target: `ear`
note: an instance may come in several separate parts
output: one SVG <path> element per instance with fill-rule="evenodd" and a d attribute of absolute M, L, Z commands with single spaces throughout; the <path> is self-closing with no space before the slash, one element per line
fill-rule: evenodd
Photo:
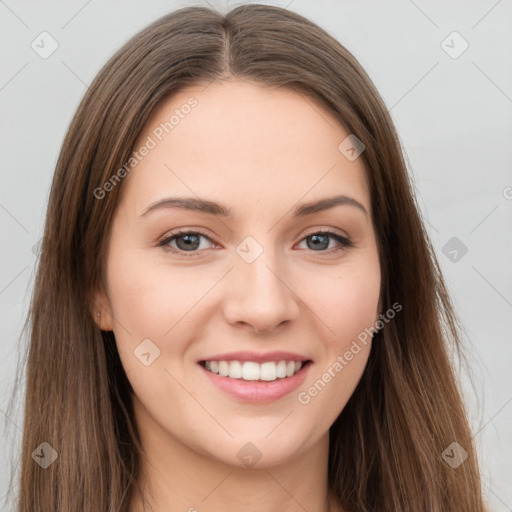
<path fill-rule="evenodd" d="M 93 295 L 92 306 L 91 304 L 93 318 L 95 322 L 102 331 L 112 331 L 114 326 L 113 323 L 113 317 L 109 299 L 105 290 L 103 283 L 100 283 L 95 291 Z"/>
<path fill-rule="evenodd" d="M 376 318 L 375 322 L 377 322 L 379 320 L 382 313 L 382 298 L 379 298 L 379 300 L 376 314 Z"/>

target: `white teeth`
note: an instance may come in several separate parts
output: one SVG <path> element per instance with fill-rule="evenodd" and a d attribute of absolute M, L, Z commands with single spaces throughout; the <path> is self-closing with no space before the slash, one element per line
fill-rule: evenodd
<path fill-rule="evenodd" d="M 257 380 L 266 381 L 273 381 L 279 378 L 283 378 L 290 377 L 299 371 L 302 367 L 303 363 L 299 361 L 289 361 L 281 360 L 277 362 L 267 362 L 260 364 L 256 362 L 248 361 L 244 362 L 236 361 L 206 361 L 204 365 L 206 369 L 223 377 L 253 381 Z"/>
<path fill-rule="evenodd" d="M 266 362 L 260 365 L 260 380 L 271 381 L 275 380 L 277 378 L 277 374 L 276 363 L 272 362 Z"/>
<path fill-rule="evenodd" d="M 229 363 L 226 361 L 219 361 L 219 368 L 218 368 L 220 377 L 221 376 L 228 376 L 229 372 Z"/>
<path fill-rule="evenodd" d="M 242 378 L 243 374 L 243 369 L 241 363 L 238 361 L 232 361 L 229 365 L 229 372 L 228 376 L 231 378 Z"/>
<path fill-rule="evenodd" d="M 242 368 L 242 378 L 245 380 L 260 380 L 260 365 L 255 362 L 244 362 Z"/>
<path fill-rule="evenodd" d="M 281 360 L 277 365 L 276 369 L 277 377 L 279 378 L 283 378 L 287 376 L 287 368 L 286 361 Z"/>

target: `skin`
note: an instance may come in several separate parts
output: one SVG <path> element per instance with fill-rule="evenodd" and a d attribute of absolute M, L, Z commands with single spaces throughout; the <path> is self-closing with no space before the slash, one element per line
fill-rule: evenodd
<path fill-rule="evenodd" d="M 371 345 L 367 344 L 307 405 L 299 402 L 298 393 L 311 387 L 364 329 L 374 325 L 379 315 L 380 266 L 363 159 L 349 161 L 337 148 L 349 134 L 339 122 L 319 104 L 292 90 L 269 88 L 246 81 L 232 80 L 187 88 L 162 103 L 153 113 L 135 147 L 142 146 L 154 129 L 192 96 L 199 102 L 126 177 L 111 230 L 106 266 L 106 281 L 96 295 L 101 312 L 100 329 L 114 331 L 121 360 L 133 388 L 135 417 L 144 450 L 142 483 L 155 511 L 205 511 L 288 512 L 302 510 L 321 512 L 328 510 L 327 466 L 329 429 L 350 398 L 365 368 Z M 239 350 L 263 352 L 282 350 L 303 354 L 313 361 L 303 386 L 273 403 L 247 404 L 216 389 L 196 362 L 202 358 Z M 140 216 L 148 206 L 163 198 L 177 195 L 207 199 L 227 205 L 233 216 L 225 218 L 183 209 L 161 208 Z M 296 205 L 339 194 L 348 195 L 363 205 L 367 212 L 345 204 L 298 219 L 291 214 Z M 156 244 L 177 230 L 198 231 L 210 238 L 201 238 L 195 257 L 188 257 L 183 239 L 170 242 L 174 252 Z M 264 252 L 250 265 L 235 250 L 250 235 Z M 133 352 L 147 338 L 161 351 L 158 357 L 146 367 Z M 317 249 L 309 236 L 329 228 L 351 240 L 354 246 L 344 247 L 331 236 Z M 262 458 L 250 469 L 236 455 L 249 441 L 258 448 Z M 143 510 L 135 497 L 130 512 Z"/>

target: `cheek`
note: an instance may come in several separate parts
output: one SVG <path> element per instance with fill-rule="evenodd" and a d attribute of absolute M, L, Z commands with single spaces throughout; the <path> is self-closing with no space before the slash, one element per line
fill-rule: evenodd
<path fill-rule="evenodd" d="M 113 254 L 111 260 L 116 262 L 109 269 L 109 287 L 112 310 L 116 321 L 124 326 L 126 331 L 138 336 L 161 338 L 195 305 L 212 285 L 208 282 L 198 279 L 192 268 L 180 267 L 172 267 L 153 260 L 144 255 L 144 250 Z"/>
<path fill-rule="evenodd" d="M 319 418 L 319 425 L 325 429 L 329 428 L 344 408 L 354 391 L 365 369 L 371 349 L 372 333 L 368 329 L 374 326 L 378 316 L 378 306 L 380 290 L 380 267 L 372 263 L 358 268 L 346 266 L 342 272 L 338 272 L 335 278 L 331 275 L 317 281 L 316 292 L 310 287 L 308 293 L 308 305 L 316 314 L 326 328 L 322 328 L 325 356 L 307 382 L 297 395 L 297 400 L 303 410 L 313 417 Z"/>
<path fill-rule="evenodd" d="M 119 355 L 124 369 L 137 396 L 145 405 L 154 406 L 159 410 L 160 404 L 155 398 L 168 395 L 174 381 L 172 376 L 173 370 L 169 362 L 187 349 L 187 337 L 193 327 L 189 321 L 193 317 L 194 308 L 212 285 L 207 279 L 198 279 L 197 273 L 183 267 L 174 267 L 156 262 L 147 256 L 147 251 L 127 249 L 112 250 L 107 268 L 109 296 L 111 309 L 114 319 L 114 331 Z M 185 407 L 187 398 L 176 387 L 173 397 L 174 404 L 179 407 Z"/>
<path fill-rule="evenodd" d="M 322 323 L 328 328 L 325 338 L 329 345 L 341 350 L 361 333 L 366 328 L 373 326 L 378 317 L 378 308 L 380 293 L 380 269 L 378 261 L 372 257 L 365 260 L 352 262 L 339 266 L 335 272 L 324 272 L 316 274 L 313 287 L 311 282 L 307 286 L 307 295 L 304 300 Z"/>
<path fill-rule="evenodd" d="M 380 290 L 380 280 L 376 278 L 372 278 L 367 275 L 354 275 L 344 278 L 338 283 L 337 292 L 332 301 L 330 306 L 333 320 L 334 330 L 342 343 L 346 342 L 347 338 L 354 339 L 360 332 L 374 324 L 378 316 L 378 306 Z"/>

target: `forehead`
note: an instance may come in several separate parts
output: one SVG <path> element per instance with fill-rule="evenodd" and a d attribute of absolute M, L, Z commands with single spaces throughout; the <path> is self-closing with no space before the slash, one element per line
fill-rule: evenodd
<path fill-rule="evenodd" d="M 122 195 L 140 212 L 148 203 L 170 195 L 195 195 L 231 204 L 234 211 L 246 209 L 251 205 L 261 208 L 282 210 L 286 203 L 291 205 L 303 199 L 307 201 L 337 192 L 354 196 L 371 211 L 364 165 L 360 158 L 350 162 L 338 148 L 349 134 L 339 121 L 319 103 L 301 93 L 285 88 L 274 89 L 243 80 L 230 80 L 185 88 L 164 101 L 155 109 L 136 142 L 134 151 L 150 148 L 140 152 L 123 186 L 127 188 Z"/>

